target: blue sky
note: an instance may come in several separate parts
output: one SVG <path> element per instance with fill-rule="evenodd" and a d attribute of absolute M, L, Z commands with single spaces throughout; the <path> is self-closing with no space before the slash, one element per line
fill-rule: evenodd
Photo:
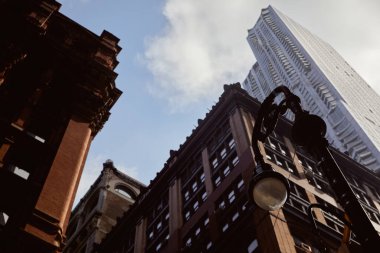
<path fill-rule="evenodd" d="M 63 5 L 59 11 L 98 35 L 105 29 L 120 38 L 120 45 L 123 49 L 118 57 L 119 64 L 115 71 L 119 74 L 115 84 L 124 93 L 111 111 L 112 115 L 102 131 L 98 134 L 92 144 L 79 188 L 76 201 L 82 196 L 99 174 L 106 159 L 112 159 L 117 168 L 146 184 L 153 179 L 168 158 L 170 149 L 177 149 L 196 125 L 198 118 L 204 118 L 205 114 L 217 100 L 225 83 L 242 82 L 255 60 L 246 40 L 247 30 L 253 26 L 258 18 L 262 8 L 272 5 L 332 45 L 363 78 L 380 94 L 379 60 L 380 56 L 380 2 L 376 0 L 359 1 L 355 0 L 317 1 L 293 0 L 281 1 L 245 0 L 58 0 Z"/>

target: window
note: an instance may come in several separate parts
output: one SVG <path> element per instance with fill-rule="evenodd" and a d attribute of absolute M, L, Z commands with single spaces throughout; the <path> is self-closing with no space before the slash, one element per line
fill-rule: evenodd
<path fill-rule="evenodd" d="M 205 175 L 203 171 L 203 170 L 202 166 L 195 175 L 192 175 L 191 179 L 186 182 L 182 187 L 183 202 L 185 209 L 190 207 L 188 206 L 190 205 L 194 205 L 194 201 L 198 201 L 199 206 L 204 202 L 207 197 L 207 193 L 205 196 L 205 185 L 204 183 L 205 179 Z"/>
<path fill-rule="evenodd" d="M 200 181 L 203 183 L 205 180 L 205 175 L 203 172 L 200 177 Z"/>
<path fill-rule="evenodd" d="M 206 219 L 204 221 L 204 226 L 207 226 L 209 223 L 209 219 L 207 216 Z"/>
<path fill-rule="evenodd" d="M 236 156 L 235 156 L 232 161 L 232 163 L 235 167 L 239 161 L 238 157 Z"/>
<path fill-rule="evenodd" d="M 243 179 L 241 179 L 238 183 L 238 185 L 237 185 L 240 190 L 243 186 L 244 184 L 244 183 Z"/>
<path fill-rule="evenodd" d="M 195 181 L 192 185 L 193 192 L 196 192 L 198 188 L 197 182 Z"/>
<path fill-rule="evenodd" d="M 7 223 L 9 219 L 9 216 L 4 212 L 0 212 L 0 227 L 3 226 L 5 226 Z"/>
<path fill-rule="evenodd" d="M 215 168 L 219 165 L 219 162 L 217 158 L 214 158 L 212 161 L 212 167 Z"/>
<path fill-rule="evenodd" d="M 228 198 L 230 203 L 232 203 L 235 199 L 235 194 L 233 190 L 229 193 Z"/>
<path fill-rule="evenodd" d="M 233 138 L 230 138 L 229 143 L 228 141 L 228 145 L 230 149 L 231 150 L 235 148 L 235 142 Z"/>
<path fill-rule="evenodd" d="M 219 149 L 220 144 L 224 142 L 227 137 L 231 135 L 230 125 L 228 120 L 223 124 L 221 124 L 221 126 L 218 130 L 214 131 L 215 133 L 215 134 L 210 141 L 208 145 L 208 149 L 210 153 L 211 153 L 217 149 L 218 147 Z"/>
<path fill-rule="evenodd" d="M 329 194 L 329 195 L 334 197 L 335 195 L 328 182 L 323 179 L 320 178 L 312 175 L 306 174 L 306 176 L 308 180 L 308 182 L 319 190 L 325 193 Z"/>
<path fill-rule="evenodd" d="M 23 169 L 18 167 L 19 166 L 11 165 L 9 166 L 8 166 L 7 170 L 24 179 L 25 180 L 27 180 L 29 177 L 30 173 Z"/>
<path fill-rule="evenodd" d="M 255 252 L 255 251 L 258 247 L 258 243 L 257 239 L 254 239 L 249 245 L 247 249 L 247 251 L 248 253 L 252 253 Z"/>
<path fill-rule="evenodd" d="M 199 206 L 199 202 L 197 200 L 196 202 L 194 202 L 193 206 L 195 212 L 197 210 Z"/>
<path fill-rule="evenodd" d="M 239 183 L 243 181 L 240 175 L 236 180 L 234 180 L 231 184 L 215 203 L 215 212 L 218 213 L 219 224 L 222 222 L 223 226 L 219 228 L 224 232 L 230 227 L 236 226 L 241 218 L 246 214 L 247 214 L 246 210 L 246 206 L 248 202 L 246 194 L 243 189 L 238 187 Z"/>
<path fill-rule="evenodd" d="M 228 165 L 227 165 L 225 169 L 223 171 L 224 176 L 226 176 L 230 173 L 230 169 Z"/>
<path fill-rule="evenodd" d="M 199 227 L 195 230 L 195 235 L 198 236 L 200 234 L 201 230 Z"/>
<path fill-rule="evenodd" d="M 121 185 L 117 185 L 115 188 L 115 192 L 116 192 L 124 196 L 125 197 L 132 199 L 135 199 L 135 195 L 130 189 L 125 186 Z"/>
<path fill-rule="evenodd" d="M 305 171 L 311 171 L 313 173 L 318 175 L 319 176 L 323 177 L 323 175 L 320 169 L 317 167 L 316 162 L 309 159 L 300 154 L 297 154 L 299 159 L 299 162 L 303 167 Z"/>
<path fill-rule="evenodd" d="M 202 195 L 202 199 L 204 202 L 207 198 L 207 192 L 204 192 Z"/>
<path fill-rule="evenodd" d="M 184 195 L 185 201 L 189 200 L 190 195 L 189 192 L 190 191 L 186 191 Z"/>
<path fill-rule="evenodd" d="M 365 212 L 366 210 L 367 215 L 370 219 L 372 221 L 380 225 L 380 215 L 378 211 L 370 208 L 364 206 Z"/>
<path fill-rule="evenodd" d="M 228 149 L 224 148 L 220 151 L 220 155 L 221 159 L 224 159 L 226 157 L 227 153 L 227 150 Z"/>
<path fill-rule="evenodd" d="M 206 249 L 209 250 L 212 246 L 213 245 L 211 241 L 209 241 L 206 246 Z"/>
<path fill-rule="evenodd" d="M 222 201 L 219 203 L 219 207 L 220 209 L 224 209 L 225 207 L 226 206 L 224 201 Z"/>
<path fill-rule="evenodd" d="M 239 161 L 238 157 L 235 151 L 234 153 L 230 153 L 227 158 L 223 161 L 223 165 L 219 166 L 218 169 L 213 170 L 212 173 L 213 173 L 212 178 L 214 183 L 214 187 L 218 187 L 223 180 L 228 176 L 229 176 L 234 167 L 236 166 Z"/>
<path fill-rule="evenodd" d="M 282 155 L 279 153 L 275 153 L 271 150 L 267 148 L 265 150 L 267 159 L 271 162 L 277 165 L 296 176 L 299 177 L 298 171 L 297 171 L 295 166 L 292 162 L 290 158 L 287 157 Z"/>
<path fill-rule="evenodd" d="M 157 198 L 155 203 L 152 203 L 150 211 L 148 211 L 147 222 L 146 236 L 147 240 L 146 245 L 146 252 L 150 253 L 151 252 L 156 252 L 161 250 L 166 244 L 169 232 L 169 217 L 168 196 L 168 192 L 166 191 L 160 196 L 162 197 Z"/>
<path fill-rule="evenodd" d="M 219 176 L 217 176 L 214 181 L 214 183 L 216 187 L 220 185 L 219 184 L 221 183 L 221 177 Z"/>
<path fill-rule="evenodd" d="M 162 224 L 163 223 L 159 222 L 156 227 L 157 230 L 160 230 L 162 228 Z"/>
<path fill-rule="evenodd" d="M 327 225 L 340 233 L 343 233 L 343 229 L 344 225 L 342 221 L 335 216 L 334 214 L 324 210 L 321 210 L 325 218 L 326 222 Z M 325 201 L 317 196 L 315 196 L 318 203 L 319 203 L 327 207 L 327 210 L 332 210 L 332 211 L 340 214 L 340 216 L 343 216 L 343 212 L 333 205 Z"/>
<path fill-rule="evenodd" d="M 380 202 L 380 198 L 379 191 L 373 187 L 371 186 L 369 186 L 367 185 L 373 195 L 373 196 L 377 202 Z"/>
<path fill-rule="evenodd" d="M 191 246 L 191 242 L 192 242 L 191 238 L 188 238 L 186 241 L 186 246 Z"/>
<path fill-rule="evenodd" d="M 228 133 L 229 133 L 228 137 L 227 135 L 222 138 L 221 142 L 219 142 L 214 152 L 210 151 L 210 158 L 211 156 L 210 163 L 214 173 L 221 164 L 224 164 L 225 160 L 229 158 L 232 153 L 235 149 L 235 143 L 233 139 L 232 135 L 229 131 Z"/>
<path fill-rule="evenodd" d="M 239 216 L 239 212 L 236 212 L 232 217 L 232 221 L 236 221 Z"/>
<path fill-rule="evenodd" d="M 194 213 L 196 213 L 206 199 L 207 194 L 203 191 L 198 193 L 197 194 L 193 199 L 193 200 L 188 203 L 185 203 L 184 208 L 184 219 L 186 223 Z"/>
<path fill-rule="evenodd" d="M 294 183 L 290 181 L 289 180 L 290 187 L 290 191 L 291 193 L 285 205 L 291 209 L 299 211 L 303 213 L 303 214 L 307 214 L 307 211 L 309 204 L 308 198 L 305 190 L 301 187 Z"/>
<path fill-rule="evenodd" d="M 355 187 L 352 187 L 352 189 L 354 192 L 356 196 L 360 201 L 363 204 L 369 207 L 376 209 L 376 207 L 372 200 L 367 194 L 366 192 L 362 190 Z"/>
<path fill-rule="evenodd" d="M 187 211 L 185 215 L 185 220 L 188 221 L 190 217 L 190 211 Z"/>
<path fill-rule="evenodd" d="M 204 248 L 205 242 L 209 241 L 208 238 L 208 223 L 209 223 L 208 219 L 208 214 L 206 213 L 189 231 L 183 238 L 183 246 L 187 248 L 191 248 L 193 246 L 191 242 L 196 241 L 196 244 L 202 248 Z M 195 252 L 199 252 L 198 250 Z M 196 251 L 192 251 L 190 252 L 194 252 Z"/>

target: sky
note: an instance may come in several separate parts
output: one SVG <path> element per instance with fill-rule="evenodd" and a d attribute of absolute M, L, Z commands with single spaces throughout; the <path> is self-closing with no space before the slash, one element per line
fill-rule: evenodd
<path fill-rule="evenodd" d="M 147 185 L 163 167 L 171 149 L 176 151 L 197 124 L 197 119 L 203 118 L 222 93 L 224 84 L 243 82 L 255 60 L 254 56 L 246 40 L 247 30 L 253 27 L 259 16 L 261 9 L 271 5 L 300 24 L 333 46 L 360 75 L 380 94 L 380 85 L 380 1 L 376 0 L 359 1 L 355 0 L 321 0 L 317 1 L 301 0 L 236 0 L 232 1 L 224 0 L 57 0 L 63 5 L 59 11 L 98 35 L 104 30 L 111 32 L 120 39 L 119 45 L 123 48 L 118 57 L 119 64 L 115 70 L 118 74 L 116 85 L 123 93 L 111 111 L 111 117 L 95 138 L 91 146 L 79 187 L 75 203 L 80 199 L 99 175 L 106 160 L 111 159 L 119 170 Z"/>

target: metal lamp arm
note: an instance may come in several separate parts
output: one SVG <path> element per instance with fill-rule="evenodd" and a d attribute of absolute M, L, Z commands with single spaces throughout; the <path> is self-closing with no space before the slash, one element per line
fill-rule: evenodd
<path fill-rule="evenodd" d="M 280 114 L 283 115 L 288 108 L 294 113 L 303 112 L 303 111 L 300 105 L 300 99 L 292 93 L 290 91 L 286 86 L 280 86 L 275 88 L 263 102 L 259 110 L 257 118 L 253 129 L 251 145 L 255 156 L 256 163 L 260 164 L 264 163 L 263 157 L 261 153 L 259 148 L 258 141 L 264 141 L 273 131 L 277 123 L 278 118 Z M 280 102 L 279 105 L 273 103 L 275 99 L 281 93 L 285 95 L 285 99 Z"/>

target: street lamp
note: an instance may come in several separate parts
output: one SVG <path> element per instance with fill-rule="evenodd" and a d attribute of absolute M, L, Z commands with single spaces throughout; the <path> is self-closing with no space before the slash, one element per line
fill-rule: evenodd
<path fill-rule="evenodd" d="M 264 162 L 264 160 L 258 146 L 258 141 L 265 141 L 265 139 L 273 130 L 277 122 L 278 116 L 286 111 L 285 103 L 280 103 L 280 105 L 273 104 L 275 98 L 281 90 L 276 88 L 263 102 L 259 110 L 252 134 L 252 147 L 255 155 L 256 167 L 255 171 L 249 185 L 249 197 L 260 207 L 265 210 L 270 211 L 276 210 L 282 207 L 286 201 L 289 195 L 289 184 L 286 178 L 281 174 L 275 171 L 272 166 Z"/>
<path fill-rule="evenodd" d="M 336 196 L 338 202 L 343 208 L 348 219 L 352 229 L 365 252 L 373 252 L 374 249 L 380 247 L 380 238 L 378 233 L 374 228 L 365 211 L 361 205 L 342 172 L 330 152 L 328 142 L 324 137 L 326 130 L 326 124 L 320 117 L 310 114 L 302 109 L 300 103 L 300 99 L 296 96 L 285 86 L 280 86 L 273 90 L 269 96 L 264 100 L 259 110 L 252 135 L 252 148 L 255 156 L 256 166 L 256 170 L 249 185 L 249 195 L 255 201 L 257 205 L 266 210 L 275 210 L 282 207 L 289 193 L 289 186 L 287 180 L 280 174 L 274 171 L 272 167 L 265 163 L 258 146 L 258 141 L 265 141 L 266 137 L 273 131 L 277 123 L 279 115 L 285 113 L 288 108 L 295 114 L 295 120 L 291 131 L 292 139 L 297 145 L 301 146 L 319 161 L 320 166 Z M 281 93 L 285 96 L 278 105 L 274 103 L 276 97 Z"/>
<path fill-rule="evenodd" d="M 249 187 L 250 187 L 249 192 L 251 195 L 250 197 L 254 200 L 257 205 L 263 209 L 269 211 L 277 210 L 283 206 L 287 199 L 289 194 L 289 186 L 288 182 L 285 177 L 281 174 L 277 172 L 267 163 L 266 163 L 256 165 L 256 170 Z"/>

